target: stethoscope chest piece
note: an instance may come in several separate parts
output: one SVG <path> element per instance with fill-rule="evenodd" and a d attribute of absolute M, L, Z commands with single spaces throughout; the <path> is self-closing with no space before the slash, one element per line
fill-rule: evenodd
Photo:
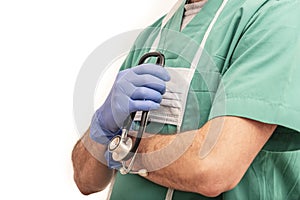
<path fill-rule="evenodd" d="M 127 137 L 125 141 L 121 136 L 118 135 L 113 138 L 109 144 L 108 149 L 111 153 L 112 151 L 112 158 L 116 161 L 120 161 L 125 160 L 126 157 L 130 152 L 132 148 L 133 144 L 132 139 L 128 137 Z"/>

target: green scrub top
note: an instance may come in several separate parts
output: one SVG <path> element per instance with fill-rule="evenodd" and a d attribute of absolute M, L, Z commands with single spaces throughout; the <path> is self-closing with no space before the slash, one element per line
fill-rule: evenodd
<path fill-rule="evenodd" d="M 259 121 L 279 125 L 273 135 L 255 159 L 240 182 L 234 189 L 214 198 L 205 197 L 199 194 L 179 191 L 174 191 L 173 200 L 199 200 L 212 199 L 235 200 L 257 199 L 272 200 L 300 200 L 300 194 L 300 91 L 299 87 L 300 83 L 300 0 L 229 0 L 212 29 L 199 62 L 191 84 L 181 131 L 200 128 L 210 119 L 220 116 L 241 116 Z M 158 49 L 166 56 L 166 66 L 189 68 L 194 55 L 197 50 L 210 23 L 221 4 L 222 0 L 209 0 L 203 8 L 187 26 L 180 32 L 180 26 L 184 10 L 183 6 L 179 9 L 163 29 L 161 42 L 160 40 Z M 168 189 L 153 183 L 137 175 L 122 175 L 118 173 L 115 180 L 111 196 L 111 200 L 164 200 Z M 129 68 L 137 65 L 139 58 L 145 53 L 149 51 L 158 33 L 163 17 L 141 33 L 121 69 Z M 169 125 L 165 125 L 160 134 L 170 134 L 175 133 L 176 127 Z M 196 128 L 194 120 L 194 115 L 201 115 Z M 195 113 L 195 106 L 199 108 L 200 113 Z"/>

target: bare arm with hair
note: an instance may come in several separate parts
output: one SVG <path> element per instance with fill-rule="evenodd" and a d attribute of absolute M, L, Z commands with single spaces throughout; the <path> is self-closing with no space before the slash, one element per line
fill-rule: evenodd
<path fill-rule="evenodd" d="M 87 195 L 93 193 L 98 192 L 104 189 L 109 183 L 115 171 L 110 169 L 106 165 L 106 160 L 105 162 L 104 154 L 106 147 L 92 140 L 89 135 L 89 128 L 81 139 L 77 142 L 72 152 L 72 158 L 74 173 L 74 179 L 79 189 L 83 194 Z"/>
<path fill-rule="evenodd" d="M 185 132 L 177 135 L 157 135 L 143 139 L 140 145 L 140 151 L 141 155 L 137 161 L 137 168 L 144 168 L 153 170 L 168 158 L 172 158 L 179 151 L 184 150 L 184 153 L 176 160 L 161 169 L 150 172 L 146 178 L 158 184 L 168 187 L 183 191 L 199 193 L 203 195 L 212 197 L 218 195 L 235 187 L 239 182 L 258 153 L 262 148 L 272 134 L 277 125 L 267 124 L 245 118 L 235 117 L 219 117 L 208 122 L 199 130 Z M 200 151 L 208 134 L 215 134 L 216 130 L 220 132 L 215 144 L 211 144 L 205 155 L 200 157 Z M 169 151 L 165 151 L 171 144 L 173 150 Z M 186 143 L 190 138 L 194 138 L 191 143 Z"/>
<path fill-rule="evenodd" d="M 203 127 L 198 130 L 190 131 L 174 135 L 157 135 L 142 139 L 139 149 L 141 154 L 137 158 L 135 167 L 139 169 L 141 168 L 152 169 L 146 178 L 155 183 L 178 190 L 198 193 L 207 196 L 216 196 L 223 192 L 231 189 L 237 185 L 256 156 L 272 134 L 277 125 L 267 124 L 252 120 L 238 117 L 220 117 L 207 122 Z M 110 181 L 114 173 L 98 160 L 105 160 L 103 156 L 105 147 L 91 140 L 87 131 L 82 139 L 75 146 L 72 157 L 74 169 L 74 178 L 80 190 L 83 194 L 88 194 L 100 191 L 105 188 Z M 203 157 L 200 156 L 201 147 L 203 147 L 205 139 L 209 134 L 215 133 L 220 130 L 220 132 L 215 144 L 210 145 L 211 147 Z M 181 156 L 159 169 L 155 170 L 155 168 L 168 158 L 173 158 L 178 152 L 173 150 L 184 150 Z M 173 151 L 160 152 L 169 146 Z M 87 144 L 88 149 L 92 149 L 94 156 L 87 149 L 84 144 Z"/>

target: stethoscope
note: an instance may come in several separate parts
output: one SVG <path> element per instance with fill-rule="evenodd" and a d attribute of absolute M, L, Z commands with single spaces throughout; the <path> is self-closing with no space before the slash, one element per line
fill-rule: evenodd
<path fill-rule="evenodd" d="M 129 173 L 134 174 L 138 174 L 142 176 L 147 176 L 149 172 L 145 169 L 141 169 L 137 171 L 132 171 L 132 169 L 138 150 L 139 145 L 142 137 L 147 125 L 149 111 L 142 111 L 140 124 L 134 144 L 132 139 L 128 135 L 130 128 L 136 114 L 136 112 L 131 113 L 126 119 L 123 124 L 122 129 L 122 134 L 116 136 L 112 138 L 108 146 L 108 151 L 112 153 L 112 158 L 116 161 L 121 162 L 122 166 L 119 171 L 124 175 Z M 165 59 L 163 54 L 159 52 L 149 52 L 142 56 L 139 61 L 138 65 L 142 64 L 148 59 L 152 57 L 157 57 L 156 64 L 157 64 L 163 67 L 165 63 Z M 131 157 L 131 160 L 126 167 L 126 163 Z"/>

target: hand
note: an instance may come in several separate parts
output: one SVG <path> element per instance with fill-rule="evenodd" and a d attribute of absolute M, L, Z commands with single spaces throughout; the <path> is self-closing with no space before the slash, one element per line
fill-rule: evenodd
<path fill-rule="evenodd" d="M 97 142 L 107 145 L 111 139 L 116 135 L 121 134 L 121 129 L 123 123 L 130 113 L 138 111 L 147 111 L 159 108 L 162 96 L 165 92 L 166 88 L 165 82 L 170 80 L 170 77 L 167 71 L 161 66 L 153 64 L 144 64 L 119 72 L 108 97 L 104 103 L 96 112 L 93 117 L 90 132 L 91 138 Z"/>

